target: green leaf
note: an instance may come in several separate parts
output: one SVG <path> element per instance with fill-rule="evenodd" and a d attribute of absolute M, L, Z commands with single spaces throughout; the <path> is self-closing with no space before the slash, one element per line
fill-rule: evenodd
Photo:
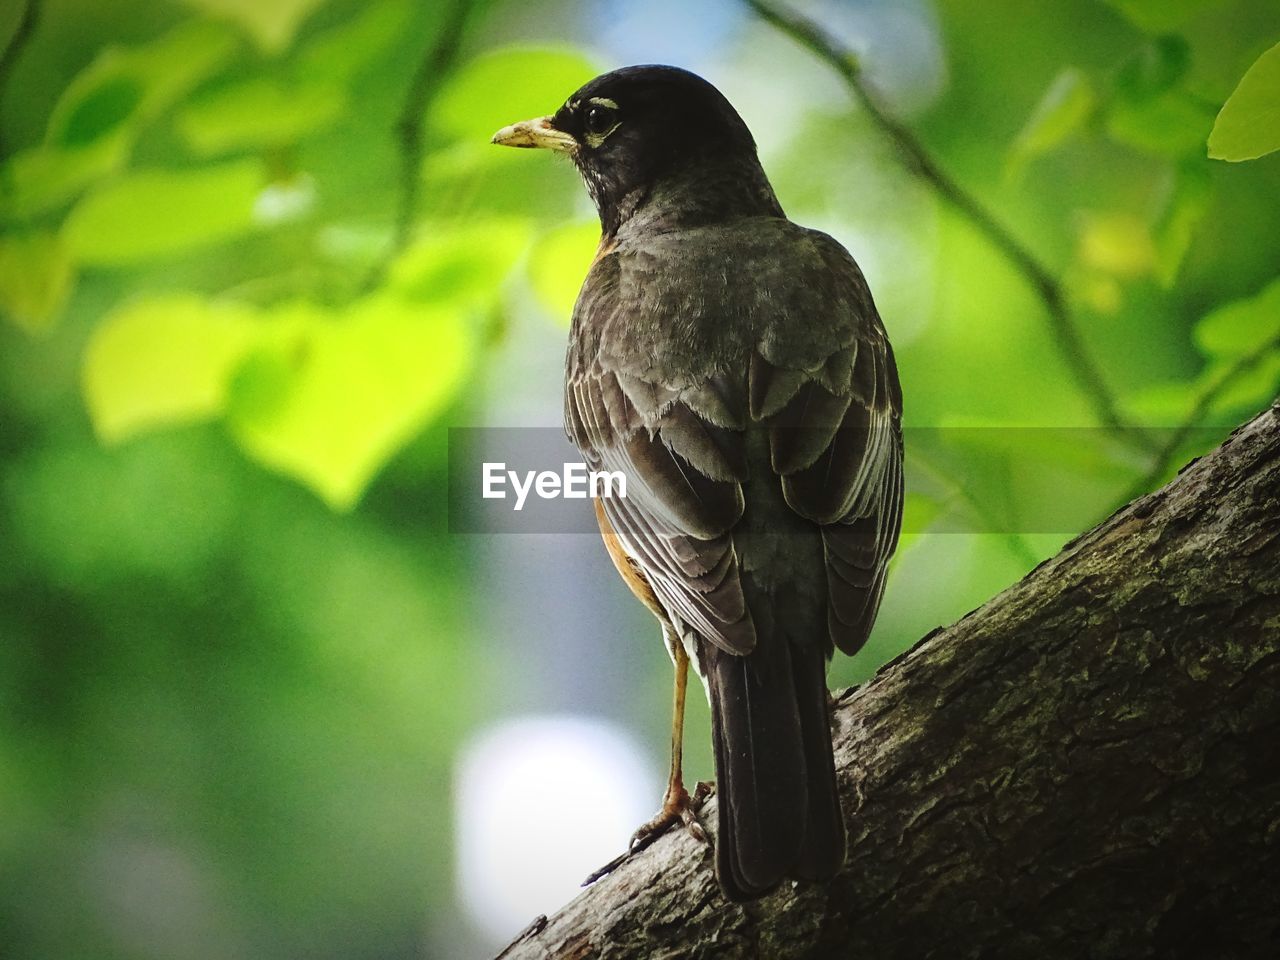
<path fill-rule="evenodd" d="M 410 11 L 408 0 L 384 0 L 379 3 L 367 6 L 348 21 L 317 35 L 304 44 L 298 53 L 299 75 L 307 77 L 322 77 L 338 82 L 346 82 L 394 41 L 408 23 Z"/>
<path fill-rule="evenodd" d="M 486 53 L 464 65 L 449 81 L 435 100 L 429 114 L 431 127 L 443 138 L 487 143 L 494 132 L 510 123 L 554 113 L 575 90 L 598 73 L 591 63 L 577 52 L 514 48 Z"/>
<path fill-rule="evenodd" d="M 74 266 L 66 247 L 57 236 L 47 231 L 24 233 L 7 233 L 0 237 L 0 305 L 11 321 L 24 330 L 34 333 L 47 328 L 57 318 L 73 287 L 75 276 Z"/>
<path fill-rule="evenodd" d="M 136 107 L 142 102 L 143 92 L 141 84 L 133 77 L 117 76 L 108 78 L 83 95 L 59 118 L 61 122 L 51 133 L 58 146 L 74 148 L 92 143 L 119 127 L 132 116 Z"/>
<path fill-rule="evenodd" d="M 1133 421 L 1160 427 L 1184 422 L 1191 412 L 1195 402 L 1195 383 L 1178 381 L 1156 384 L 1141 388 L 1125 398 L 1124 407 L 1126 415 Z"/>
<path fill-rule="evenodd" d="M 1123 62 L 1115 78 L 1116 94 L 1132 101 L 1149 100 L 1171 89 L 1188 75 L 1191 64 L 1191 46 L 1184 37 L 1173 33 L 1147 39 Z"/>
<path fill-rule="evenodd" d="M 1138 27 L 1149 32 L 1157 33 L 1177 29 L 1186 25 L 1191 19 L 1205 11 L 1221 5 L 1224 0 L 1107 0 L 1111 5 L 1120 11 Z"/>
<path fill-rule="evenodd" d="M 1147 100 L 1116 98 L 1107 114 L 1107 129 L 1110 136 L 1116 141 L 1159 156 L 1181 157 L 1201 154 L 1203 143 L 1212 125 L 1212 113 L 1200 100 L 1181 88 L 1173 88 Z"/>
<path fill-rule="evenodd" d="M 1276 44 L 1260 56 L 1249 68 L 1218 114 L 1208 141 L 1208 153 L 1211 158 L 1235 162 L 1254 159 L 1280 149 L 1280 44 Z"/>
<path fill-rule="evenodd" d="M 495 300 L 505 280 L 529 244 L 530 228 L 527 221 L 513 219 L 472 221 L 464 226 L 432 221 L 421 225 L 418 238 L 391 266 L 388 277 L 389 286 L 402 298 L 413 302 L 464 309 L 468 308 L 487 309 Z"/>
<path fill-rule="evenodd" d="M 1058 147 L 1086 124 L 1093 113 L 1097 99 L 1091 83 L 1085 74 L 1076 67 L 1066 67 L 1057 76 L 1046 91 L 1014 141 L 1007 162 L 1006 173 L 1011 177 L 1017 177 L 1030 161 Z"/>
<path fill-rule="evenodd" d="M 97 142 L 108 136 L 135 137 L 138 123 L 154 117 L 227 62 L 235 47 L 234 40 L 219 25 L 189 20 L 153 41 L 133 47 L 107 46 L 64 90 L 50 116 L 46 140 L 51 147 L 74 148 Z"/>
<path fill-rule="evenodd" d="M 216 73 L 231 60 L 239 44 L 232 32 L 220 24 L 201 19 L 185 21 L 155 40 L 126 50 L 125 62 L 145 81 L 147 92 L 144 108 L 153 113 L 178 101 L 203 81 Z"/>
<path fill-rule="evenodd" d="M 1211 199 L 1211 183 L 1205 160 L 1199 160 L 1182 164 L 1176 175 L 1175 187 L 1170 202 L 1155 227 L 1156 259 L 1156 276 L 1164 287 L 1169 288 L 1174 284 L 1197 227 L 1208 210 Z"/>
<path fill-rule="evenodd" d="M 64 90 L 51 112 L 44 143 L 13 156 L 0 167 L 0 213 L 6 220 L 25 220 L 53 210 L 78 196 L 85 188 L 124 167 L 141 127 L 223 65 L 234 51 L 235 42 L 226 29 L 214 24 L 193 21 L 181 24 L 155 40 L 133 47 L 107 46 Z"/>
<path fill-rule="evenodd" d="M 1199 99 L 1188 92 L 1184 84 L 1191 65 L 1190 44 L 1177 34 L 1154 37 L 1142 45 L 1120 68 L 1115 79 L 1115 94 L 1106 111 L 1106 125 L 1109 134 L 1114 140 L 1160 156 L 1198 155 L 1211 122 L 1211 110 Z"/>
<path fill-rule="evenodd" d="M 123 265 L 196 249 L 246 233 L 253 227 L 253 206 L 263 182 L 257 161 L 244 160 L 184 171 L 148 171 L 129 174 L 89 194 L 72 210 L 64 229 L 69 244 L 81 262 L 99 265 Z"/>
<path fill-rule="evenodd" d="M 301 300 L 282 303 L 263 313 L 264 320 L 261 335 L 233 373 L 229 384 L 227 416 L 231 423 L 242 417 L 265 419 L 287 406 L 296 371 L 308 360 L 316 328 L 331 321 L 332 315 L 316 304 Z"/>
<path fill-rule="evenodd" d="M 84 397 L 97 435 L 105 442 L 117 442 L 154 428 L 214 418 L 223 412 L 233 371 L 259 337 L 259 327 L 250 308 L 231 304 L 217 305 L 191 293 L 142 299 L 114 309 L 96 328 L 86 349 L 82 381 Z"/>
<path fill-rule="evenodd" d="M 301 480 L 335 509 L 350 509 L 386 460 L 450 402 L 471 366 L 474 348 L 471 336 L 458 311 L 433 309 L 384 294 L 354 304 L 342 314 L 330 314 L 308 304 L 286 307 L 273 319 L 280 333 L 261 346 L 244 364 L 234 383 L 230 416 L 231 427 L 245 451 L 271 468 Z"/>
<path fill-rule="evenodd" d="M 1233 374 L 1227 385 L 1218 393 L 1210 407 L 1210 413 L 1233 423 L 1240 415 L 1256 412 L 1276 399 L 1280 391 L 1280 350 L 1271 349 L 1242 371 L 1232 370 L 1231 365 L 1224 363 L 1215 364 L 1204 372 L 1203 382 L 1211 383 L 1224 376 L 1229 369 Z"/>
<path fill-rule="evenodd" d="M 598 223 L 591 221 L 585 223 L 569 224 L 558 227 L 543 235 L 533 249 L 529 263 L 529 275 L 535 295 L 551 315 L 564 325 L 568 325 L 579 291 L 600 241 L 600 229 Z"/>
<path fill-rule="evenodd" d="M 487 136 L 430 151 L 424 161 L 423 215 L 437 218 L 449 218 L 483 216 L 503 216 L 560 219 L 581 192 L 581 181 L 570 164 L 539 162 L 548 159 L 531 156 L 531 152 L 493 146 Z"/>
<path fill-rule="evenodd" d="M 61 149 L 40 145 L 17 153 L 0 167 L 0 218 L 6 221 L 21 221 L 33 218 L 70 202 L 94 182 L 121 168 L 128 158 L 128 144 L 123 138 L 102 138 L 96 143 L 73 150 Z"/>
<path fill-rule="evenodd" d="M 1252 298 L 1236 301 L 1214 309 L 1196 324 L 1194 335 L 1197 346 L 1208 356 L 1214 358 L 1234 358 L 1257 349 L 1260 345 L 1280 335 L 1280 280 L 1275 280 Z"/>
<path fill-rule="evenodd" d="M 360 266 L 367 269 L 377 262 L 394 241 L 391 228 L 383 223 L 372 223 L 361 221 L 340 221 L 328 224 L 319 230 L 316 236 L 316 248 L 318 252 L 337 263 Z"/>
<path fill-rule="evenodd" d="M 241 82 L 204 96 L 185 108 L 177 117 L 177 128 L 195 152 L 208 155 L 250 148 L 261 149 L 290 145 L 331 124 L 347 110 L 346 95 L 340 86 L 317 82 L 289 84 L 277 79 L 262 77 Z"/>
<path fill-rule="evenodd" d="M 232 22 L 248 34 L 262 51 L 269 54 L 277 54 L 287 49 L 301 23 L 322 4 L 325 0 L 181 0 L 185 5 L 216 18 Z"/>

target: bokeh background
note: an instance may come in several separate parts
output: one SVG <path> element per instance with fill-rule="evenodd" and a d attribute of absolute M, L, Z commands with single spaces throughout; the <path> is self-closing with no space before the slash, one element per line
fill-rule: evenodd
<path fill-rule="evenodd" d="M 1048 275 L 1105 391 L 1081 382 L 1025 263 L 912 165 L 830 65 L 736 0 L 181 0 L 4 0 L 0 8 L 0 955 L 16 959 L 481 957 L 566 899 L 658 804 L 665 761 L 670 671 L 652 622 L 618 583 L 595 536 L 449 534 L 446 497 L 450 427 L 556 426 L 568 314 L 598 231 L 571 164 L 487 143 L 497 126 L 551 111 L 595 73 L 630 62 L 673 62 L 707 75 L 741 109 L 791 218 L 835 234 L 863 264 L 898 352 L 912 441 L 908 526 L 873 642 L 832 669 L 833 685 L 862 681 L 929 629 L 965 614 L 1129 497 L 1152 486 L 1275 396 L 1280 375 L 1280 159 L 1228 163 L 1205 155 L 1215 117 L 1250 65 L 1280 39 L 1275 0 L 831 0 L 798 5 L 850 50 L 877 101 Z M 693 696 L 688 772 L 711 776 L 705 704 Z M 1072 522 L 1030 521 L 1048 503 Z M 1106 423 L 1106 403 L 1136 431 Z"/>

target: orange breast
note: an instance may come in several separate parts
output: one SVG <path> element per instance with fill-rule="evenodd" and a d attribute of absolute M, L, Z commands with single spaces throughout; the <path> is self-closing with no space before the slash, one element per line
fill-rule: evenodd
<path fill-rule="evenodd" d="M 633 594 L 665 624 L 667 618 L 643 572 L 635 561 L 626 554 L 618 537 L 604 512 L 601 500 L 595 499 L 594 506 L 596 515 L 606 549 L 617 571 Z"/>
<path fill-rule="evenodd" d="M 616 238 L 607 238 L 602 235 L 598 247 L 591 264 L 593 266 L 602 259 L 607 256 L 615 250 L 618 242 Z"/>

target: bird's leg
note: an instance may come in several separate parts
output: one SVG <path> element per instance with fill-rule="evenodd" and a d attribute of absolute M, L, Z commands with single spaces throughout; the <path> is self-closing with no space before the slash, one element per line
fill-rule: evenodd
<path fill-rule="evenodd" d="M 672 646 L 675 668 L 671 752 L 671 762 L 667 787 L 660 810 L 654 817 L 635 831 L 628 847 L 633 853 L 649 845 L 675 823 L 682 822 L 693 836 L 701 842 L 707 842 L 707 835 L 697 819 L 696 812 L 708 792 L 702 783 L 691 797 L 683 783 L 682 769 L 683 729 L 689 662 L 688 655 L 680 639 L 676 638 Z"/>
<path fill-rule="evenodd" d="M 699 782 L 692 797 L 683 786 L 682 769 L 683 725 L 688 669 L 688 656 L 680 639 L 676 638 L 673 644 L 675 671 L 670 771 L 661 809 L 655 817 L 637 829 L 632 836 L 626 851 L 593 872 L 582 883 L 587 886 L 616 869 L 631 856 L 647 847 L 677 822 L 683 822 L 691 835 L 701 842 L 710 842 L 695 814 L 712 789 L 711 784 Z"/>

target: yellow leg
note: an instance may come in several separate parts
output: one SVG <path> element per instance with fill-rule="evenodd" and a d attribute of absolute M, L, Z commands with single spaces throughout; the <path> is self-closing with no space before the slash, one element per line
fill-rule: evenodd
<path fill-rule="evenodd" d="M 682 822 L 697 839 L 706 841 L 708 837 L 696 818 L 696 811 L 710 790 L 702 784 L 692 797 L 683 785 L 682 769 L 683 728 L 689 664 L 689 658 L 681 642 L 677 640 L 674 645 L 674 663 L 675 667 L 672 726 L 671 731 L 671 761 L 668 782 L 661 809 L 653 818 L 634 833 L 630 844 L 632 851 L 642 849 L 676 823 Z"/>
<path fill-rule="evenodd" d="M 675 644 L 674 664 L 675 668 L 672 729 L 671 734 L 671 760 L 666 801 L 670 801 L 680 794 L 685 792 L 682 779 L 682 763 L 683 729 L 689 660 L 683 645 L 678 639 Z"/>
<path fill-rule="evenodd" d="M 710 785 L 701 783 L 691 797 L 683 785 L 682 770 L 683 729 L 689 660 L 682 643 L 677 640 L 674 647 L 675 672 L 671 737 L 671 759 L 668 782 L 661 809 L 653 818 L 635 831 L 628 846 L 628 851 L 592 873 L 584 882 L 584 886 L 611 872 L 629 857 L 648 846 L 676 823 L 683 823 L 690 833 L 701 842 L 708 843 L 709 838 L 697 818 L 696 812 L 710 792 Z"/>

